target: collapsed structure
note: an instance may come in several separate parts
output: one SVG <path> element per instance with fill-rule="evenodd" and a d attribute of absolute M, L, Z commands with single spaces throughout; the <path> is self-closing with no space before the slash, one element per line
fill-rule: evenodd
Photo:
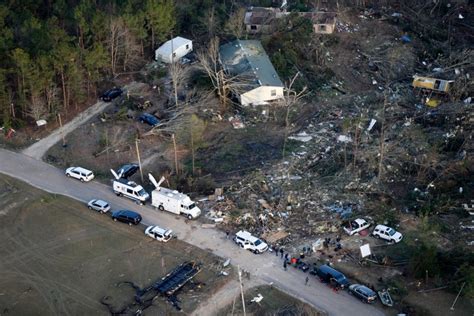
<path fill-rule="evenodd" d="M 234 92 L 243 106 L 265 104 L 269 101 L 277 100 L 283 98 L 283 84 L 264 49 L 259 41 L 253 40 L 235 40 L 235 41 L 222 45 L 219 50 L 220 61 L 224 70 L 227 74 L 236 78 L 241 83 L 236 91 Z"/>

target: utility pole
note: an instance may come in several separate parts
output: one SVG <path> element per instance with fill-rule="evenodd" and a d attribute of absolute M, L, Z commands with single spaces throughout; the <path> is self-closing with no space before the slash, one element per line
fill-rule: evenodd
<path fill-rule="evenodd" d="M 62 146 L 65 147 L 67 146 L 64 135 L 62 128 L 63 126 L 62 127 L 62 122 L 60 113 L 58 113 L 58 119 L 60 127 L 60 132 L 62 139 Z"/>
<path fill-rule="evenodd" d="M 143 175 L 142 167 L 141 162 L 139 150 L 138 143 L 139 140 L 136 138 L 135 142 L 136 146 L 137 157 L 138 159 L 139 167 L 141 178 L 142 184 L 144 180 Z"/>
<path fill-rule="evenodd" d="M 238 268 L 238 272 L 239 280 L 241 295 L 243 310 L 243 312 L 244 316 L 246 316 L 245 302 L 244 298 L 243 285 L 242 287 L 241 271 L 239 265 Z"/>
<path fill-rule="evenodd" d="M 450 308 L 451 311 L 454 311 L 454 307 L 463 289 L 465 285 L 465 282 L 464 282 L 461 287 L 461 288 L 456 297 L 451 307 Z"/>
<path fill-rule="evenodd" d="M 177 176 L 179 174 L 178 165 L 178 159 L 177 154 L 176 141 L 175 136 L 176 135 L 172 134 L 172 138 L 174 149 L 175 165 L 175 171 Z"/>

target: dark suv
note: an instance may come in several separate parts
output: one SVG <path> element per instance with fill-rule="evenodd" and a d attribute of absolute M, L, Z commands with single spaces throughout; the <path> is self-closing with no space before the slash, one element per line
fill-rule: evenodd
<path fill-rule="evenodd" d="M 350 293 L 362 300 L 363 302 L 368 303 L 374 303 L 377 298 L 377 294 L 374 291 L 367 287 L 363 285 L 357 284 L 353 284 L 349 286 L 349 293 Z"/>
<path fill-rule="evenodd" d="M 127 210 L 121 210 L 117 211 L 112 212 L 112 219 L 115 221 L 120 221 L 126 223 L 127 223 L 131 226 L 132 224 L 136 225 L 140 223 L 142 219 L 141 215 L 133 211 Z"/>
<path fill-rule="evenodd" d="M 139 170 L 139 166 L 138 164 L 130 163 L 124 165 L 117 170 L 117 174 L 120 175 L 121 173 L 121 178 L 127 179 L 133 175 Z"/>
<path fill-rule="evenodd" d="M 158 125 L 160 123 L 159 119 L 155 116 L 151 114 L 147 113 L 144 113 L 140 115 L 138 119 L 141 123 L 145 123 L 154 127 Z"/>
<path fill-rule="evenodd" d="M 123 94 L 123 90 L 119 88 L 113 88 L 103 93 L 100 98 L 104 101 L 107 102 L 109 102 Z"/>
<path fill-rule="evenodd" d="M 327 265 L 321 265 L 313 270 L 311 273 L 319 277 L 321 281 L 322 282 L 331 284 L 342 289 L 346 288 L 350 284 L 345 275 L 338 271 L 332 268 Z"/>

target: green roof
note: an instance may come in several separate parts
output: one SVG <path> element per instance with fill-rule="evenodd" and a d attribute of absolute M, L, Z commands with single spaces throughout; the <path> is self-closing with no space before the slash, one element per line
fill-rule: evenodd
<path fill-rule="evenodd" d="M 240 75 L 250 80 L 249 87 L 253 89 L 258 86 L 274 86 L 283 87 L 283 83 L 281 81 L 268 56 L 259 41 L 255 40 L 235 40 L 235 41 L 222 45 L 219 50 L 220 59 L 225 71 L 230 74 L 235 76 Z"/>

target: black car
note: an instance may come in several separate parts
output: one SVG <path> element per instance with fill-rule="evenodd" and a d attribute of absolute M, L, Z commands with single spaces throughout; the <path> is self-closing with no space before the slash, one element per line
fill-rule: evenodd
<path fill-rule="evenodd" d="M 112 219 L 115 221 L 120 221 L 126 223 L 127 223 L 131 226 L 132 224 L 136 225 L 140 223 L 142 219 L 141 215 L 133 211 L 127 210 L 121 210 L 117 211 L 112 212 Z"/>
<path fill-rule="evenodd" d="M 104 101 L 107 102 L 109 102 L 123 94 L 123 90 L 120 88 L 113 88 L 103 93 L 100 98 Z"/>
<path fill-rule="evenodd" d="M 332 268 L 327 265 L 321 265 L 313 270 L 310 274 L 314 274 L 320 278 L 321 282 L 328 283 L 342 289 L 347 287 L 350 284 L 345 275 L 338 271 Z"/>
<path fill-rule="evenodd" d="M 159 119 L 155 116 L 151 114 L 147 113 L 144 113 L 140 115 L 138 119 L 141 123 L 146 123 L 154 127 L 156 126 L 160 123 Z"/>
<path fill-rule="evenodd" d="M 350 293 L 362 300 L 363 302 L 368 303 L 373 303 L 377 300 L 377 295 L 374 291 L 367 287 L 363 285 L 357 284 L 353 284 L 348 287 L 349 293 Z"/>
<path fill-rule="evenodd" d="M 139 166 L 138 164 L 130 163 L 131 164 L 126 164 L 121 167 L 117 170 L 117 174 L 120 175 L 121 173 L 121 178 L 127 179 L 133 175 L 139 170 Z"/>

